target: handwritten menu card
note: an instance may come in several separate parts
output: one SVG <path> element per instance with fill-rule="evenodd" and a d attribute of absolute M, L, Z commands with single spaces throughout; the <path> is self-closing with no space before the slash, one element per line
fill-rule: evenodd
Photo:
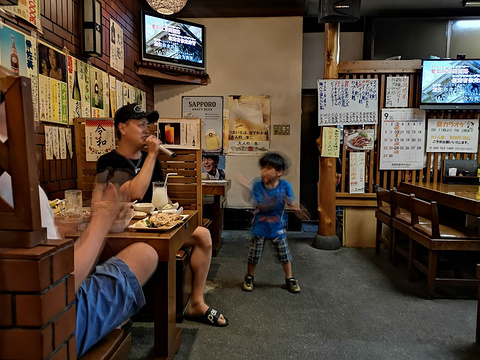
<path fill-rule="evenodd" d="M 450 152 L 473 153 L 477 153 L 478 141 L 478 136 L 479 118 L 475 119 L 428 119 L 427 142 L 427 152 Z"/>
<path fill-rule="evenodd" d="M 320 79 L 317 81 L 318 93 L 318 126 L 335 125 L 349 125 L 372 124 L 377 124 L 378 120 L 378 79 L 358 79 L 324 80 Z"/>
<path fill-rule="evenodd" d="M 340 147 L 341 129 L 329 127 L 324 127 L 322 134 L 322 148 L 321 157 L 334 157 L 339 158 Z"/>
<path fill-rule="evenodd" d="M 408 107 L 408 97 L 409 77 L 405 76 L 399 77 L 387 77 L 386 88 L 385 107 Z"/>
<path fill-rule="evenodd" d="M 109 152 L 115 148 L 115 139 L 113 119 L 86 119 L 85 124 L 85 137 L 86 157 L 86 161 L 96 161 L 100 156 Z"/>
<path fill-rule="evenodd" d="M 425 142 L 425 111 L 417 109 L 382 109 L 382 114 L 380 156 L 380 170 L 389 170 L 422 169 L 423 165 Z"/>
<path fill-rule="evenodd" d="M 349 182 L 350 180 L 349 193 L 352 194 L 363 194 L 365 186 L 365 152 L 351 152 L 350 157 Z"/>

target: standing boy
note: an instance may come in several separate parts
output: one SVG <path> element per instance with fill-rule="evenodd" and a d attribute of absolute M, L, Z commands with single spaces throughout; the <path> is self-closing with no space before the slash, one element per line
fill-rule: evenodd
<path fill-rule="evenodd" d="M 266 241 L 271 240 L 276 248 L 278 260 L 282 263 L 285 274 L 287 289 L 293 293 L 300 293 L 300 287 L 297 280 L 292 276 L 291 257 L 287 242 L 285 225 L 283 221 L 283 217 L 285 205 L 296 207 L 291 186 L 287 181 L 279 179 L 286 169 L 286 163 L 284 158 L 277 153 L 270 152 L 262 156 L 259 161 L 261 169 L 261 179 L 254 181 L 250 194 L 254 201 L 256 206 L 252 230 L 252 237 L 248 257 L 248 261 L 247 274 L 244 279 L 243 286 L 243 291 L 252 291 L 254 286 L 254 275 L 255 267 L 260 261 Z"/>

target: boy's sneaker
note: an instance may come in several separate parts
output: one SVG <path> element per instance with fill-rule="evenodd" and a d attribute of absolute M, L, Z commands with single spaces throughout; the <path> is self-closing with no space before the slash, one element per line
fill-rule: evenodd
<path fill-rule="evenodd" d="M 254 285 L 253 284 L 254 277 L 250 275 L 247 274 L 244 279 L 243 285 L 242 289 L 249 292 L 253 290 Z"/>
<path fill-rule="evenodd" d="M 297 280 L 292 277 L 293 278 L 286 279 L 286 283 L 288 291 L 292 293 L 300 293 L 301 290 Z"/>

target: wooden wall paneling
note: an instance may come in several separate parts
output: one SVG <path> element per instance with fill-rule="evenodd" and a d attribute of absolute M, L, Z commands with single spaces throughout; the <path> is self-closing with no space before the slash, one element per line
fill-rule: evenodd
<path fill-rule="evenodd" d="M 73 11 L 75 3 L 73 0 L 68 0 L 70 1 L 66 1 L 66 20 L 67 18 L 66 25 L 66 29 L 75 36 L 75 31 L 73 30 L 77 28 L 73 27 L 75 26 L 75 22 L 74 13 Z"/>
<path fill-rule="evenodd" d="M 51 0 L 43 0 L 44 8 L 44 12 L 41 14 L 46 17 L 44 18 L 51 19 Z"/>
<path fill-rule="evenodd" d="M 58 23 L 57 20 L 57 0 L 45 0 L 46 2 L 50 2 L 50 18 L 53 23 Z"/>

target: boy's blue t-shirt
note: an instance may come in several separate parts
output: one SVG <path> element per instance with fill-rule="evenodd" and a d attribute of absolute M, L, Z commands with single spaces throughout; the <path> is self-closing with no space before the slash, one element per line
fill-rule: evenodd
<path fill-rule="evenodd" d="M 257 207 L 255 213 L 252 231 L 253 235 L 261 237 L 273 238 L 285 236 L 285 225 L 283 221 L 283 216 L 285 205 L 285 203 L 290 204 L 294 201 L 293 192 L 291 186 L 287 181 L 281 180 L 276 188 L 270 189 L 266 189 L 261 179 L 257 179 L 253 184 L 252 191 L 252 196 L 256 203 Z M 258 206 L 266 205 L 269 208 L 260 210 Z"/>

